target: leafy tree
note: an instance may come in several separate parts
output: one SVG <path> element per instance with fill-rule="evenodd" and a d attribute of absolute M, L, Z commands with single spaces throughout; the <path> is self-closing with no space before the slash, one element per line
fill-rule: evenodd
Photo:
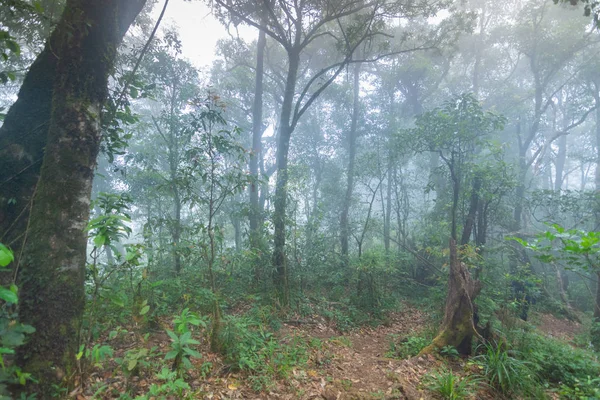
<path fill-rule="evenodd" d="M 450 215 L 451 224 L 449 245 L 450 249 L 448 292 L 446 299 L 445 314 L 439 334 L 425 352 L 441 349 L 445 346 L 454 346 L 463 354 L 470 354 L 472 337 L 476 334 L 473 318 L 474 312 L 473 301 L 481 289 L 480 282 L 472 280 L 468 267 L 459 257 L 456 243 L 458 239 L 458 211 L 459 201 L 468 183 L 467 179 L 478 154 L 485 153 L 485 140 L 492 132 L 502 129 L 505 119 L 492 113 L 484 111 L 476 99 L 470 95 L 463 95 L 447 101 L 444 106 L 425 113 L 417 118 L 416 127 L 409 133 L 414 137 L 416 151 L 434 151 L 439 154 L 450 174 L 452 187 L 452 199 Z M 481 188 L 481 175 L 475 173 L 472 177 L 471 190 L 477 196 Z M 470 237 L 473 221 L 472 215 L 470 212 L 463 228 L 466 238 Z M 477 199 L 474 205 L 470 205 L 473 210 L 477 210 Z"/>

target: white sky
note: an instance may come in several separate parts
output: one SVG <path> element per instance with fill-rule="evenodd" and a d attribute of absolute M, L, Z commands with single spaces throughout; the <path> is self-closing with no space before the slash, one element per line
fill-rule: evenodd
<path fill-rule="evenodd" d="M 210 8 L 203 0 L 186 1 L 180 0 L 170 0 L 161 27 L 177 26 L 183 46 L 183 55 L 191 61 L 199 68 L 209 67 L 215 57 L 215 47 L 218 39 L 229 37 L 227 30 L 211 13 Z M 239 26 L 239 35 L 247 41 L 253 41 L 258 35 L 255 29 L 247 26 Z M 161 1 L 155 7 L 153 13 L 155 21 L 165 3 Z M 238 34 L 233 27 L 230 34 L 236 35 Z"/>

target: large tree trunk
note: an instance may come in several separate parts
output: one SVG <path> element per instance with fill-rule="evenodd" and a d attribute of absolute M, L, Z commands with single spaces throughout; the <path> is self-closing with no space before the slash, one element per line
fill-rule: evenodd
<path fill-rule="evenodd" d="M 299 54 L 290 51 L 288 54 L 289 63 L 283 102 L 281 112 L 279 134 L 277 149 L 277 177 L 275 194 L 273 219 L 274 223 L 274 244 L 273 263 L 275 271 L 274 280 L 275 287 L 281 307 L 287 307 L 289 304 L 289 287 L 287 266 L 285 252 L 285 248 L 286 232 L 285 227 L 287 196 L 288 171 L 287 169 L 289 148 L 291 136 L 293 129 L 291 125 L 293 103 L 295 94 L 295 90 L 300 59 Z"/>
<path fill-rule="evenodd" d="M 48 40 L 43 51 L 39 54 L 26 75 L 18 94 L 17 100 L 10 108 L 0 129 L 0 242 L 10 246 L 15 250 L 15 264 L 17 264 L 31 208 L 31 202 L 39 176 L 47 140 L 52 107 L 52 99 L 57 59 L 56 48 L 60 46 L 60 37 L 55 32 Z M 125 13 L 132 13 L 132 10 L 124 10 L 124 14 L 117 16 L 116 27 L 118 33 L 122 38 L 129 27 L 127 20 L 132 19 Z M 135 0 L 135 5 L 141 1 Z"/>
<path fill-rule="evenodd" d="M 28 391 L 36 391 L 41 398 L 49 398 L 55 384 L 73 383 L 80 325 L 85 302 L 84 291 L 87 240 L 84 231 L 89 215 L 92 180 L 100 143 L 99 119 L 102 106 L 106 98 L 108 76 L 112 70 L 117 48 L 125 32 L 144 4 L 145 0 L 107 0 L 99 1 L 69 0 L 61 20 L 47 46 L 57 58 L 52 89 L 51 104 L 38 104 L 38 110 L 51 110 L 47 132 L 47 144 L 31 212 L 28 235 L 21 272 L 21 299 L 19 309 L 19 320 L 35 327 L 36 331 L 25 345 L 18 349 L 17 360 L 20 367 L 34 376 L 39 383 L 26 386 Z M 35 97 L 32 93 L 21 90 L 20 99 Z M 41 72 L 33 67 L 25 81 L 39 80 L 28 76 Z M 40 137 L 46 135 L 44 130 L 36 131 L 38 143 L 45 142 Z M 5 130 L 12 133 L 15 128 L 8 125 Z M 46 51 L 39 57 L 48 57 Z"/>
<path fill-rule="evenodd" d="M 474 313 L 474 300 L 481 290 L 481 285 L 479 281 L 473 281 L 466 265 L 459 260 L 458 256 L 456 243 L 454 239 L 450 239 L 450 267 L 448 289 L 448 293 L 446 298 L 445 313 L 440 332 L 436 337 L 431 344 L 422 350 L 421 354 L 431 353 L 446 346 L 453 346 L 462 354 L 470 354 L 471 350 L 472 338 L 476 333 L 473 319 Z"/>
<path fill-rule="evenodd" d="M 353 107 L 350 132 L 348 138 L 348 164 L 346 189 L 340 221 L 341 256 L 344 267 L 348 267 L 349 239 L 349 212 L 354 184 L 357 132 L 359 105 L 360 63 L 357 63 L 354 68 L 353 93 Z"/>
<path fill-rule="evenodd" d="M 32 65 L 20 89 L 17 100 L 9 110 L 0 129 L 0 242 L 12 247 L 15 251 L 15 256 L 19 257 L 29 216 L 32 198 L 38 178 L 47 138 L 48 126 L 50 118 L 53 85 L 57 59 L 55 54 L 50 49 L 56 48 L 58 41 L 57 35 L 53 35 L 44 49 Z M 19 264 L 16 258 L 14 264 Z"/>

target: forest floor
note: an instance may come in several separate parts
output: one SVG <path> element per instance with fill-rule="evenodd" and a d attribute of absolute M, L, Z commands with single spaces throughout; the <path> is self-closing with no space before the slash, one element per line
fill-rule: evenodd
<path fill-rule="evenodd" d="M 432 356 L 415 357 L 405 360 L 389 358 L 390 341 L 421 333 L 430 324 L 426 315 L 416 308 L 405 305 L 401 312 L 391 314 L 385 324 L 374 328 L 367 327 L 342 335 L 323 318 L 288 320 L 276 334 L 279 343 L 293 345 L 298 338 L 311 345 L 306 347 L 308 352 L 305 362 L 292 367 L 284 377 L 274 375 L 269 381 L 268 388 L 257 392 L 252 387 L 253 379 L 248 373 L 231 371 L 219 356 L 209 351 L 207 341 L 203 340 L 198 349 L 203 355 L 201 360 L 191 360 L 196 368 L 189 370 L 186 381 L 190 384 L 193 394 L 189 398 L 226 399 L 319 399 L 329 400 L 426 399 L 434 398 L 423 388 L 422 379 L 430 372 L 444 366 L 452 369 L 459 375 L 475 367 L 460 359 L 449 362 Z M 119 398 L 127 388 L 132 398 L 147 392 L 150 385 L 158 382 L 156 378 L 157 368 L 146 364 L 146 370 L 128 379 L 114 363 L 97 369 L 90 374 L 86 390 L 72 395 L 78 400 Z M 123 357 L 128 350 L 155 347 L 155 354 L 164 354 L 169 350 L 170 340 L 166 334 L 158 331 L 146 338 L 130 332 L 115 347 L 115 357 Z M 569 341 L 582 330 L 581 325 L 575 322 L 559 319 L 549 314 L 535 314 L 534 320 L 540 332 Z M 493 394 L 483 391 L 477 394 L 477 399 L 493 399 Z M 201 374 L 202 364 L 211 363 L 210 373 Z M 163 356 L 155 356 L 155 363 L 161 361 Z M 165 328 L 170 324 L 165 320 Z"/>

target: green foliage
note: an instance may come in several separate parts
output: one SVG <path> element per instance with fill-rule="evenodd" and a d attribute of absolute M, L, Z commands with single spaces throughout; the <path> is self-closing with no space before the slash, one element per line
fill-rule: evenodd
<path fill-rule="evenodd" d="M 517 237 L 509 237 L 526 248 L 535 252 L 536 256 L 540 261 L 548 263 L 564 260 L 570 268 L 576 267 L 586 270 L 596 270 L 600 253 L 600 232 L 577 230 L 579 229 L 567 229 L 557 224 L 550 224 L 551 229 L 537 235 L 536 239 L 532 241 L 527 241 Z"/>
<path fill-rule="evenodd" d="M 4 62 L 9 60 L 9 55 L 11 52 L 13 56 L 18 57 L 21 52 L 20 46 L 16 39 L 5 29 L 0 29 L 0 59 Z M 13 81 L 16 79 L 16 75 L 13 72 L 5 70 L 0 70 L 0 83 L 5 84 L 9 81 Z"/>
<path fill-rule="evenodd" d="M 163 382 L 159 384 L 155 383 L 151 385 L 148 391 L 144 396 L 138 397 L 135 399 L 147 399 L 166 400 L 174 397 L 180 399 L 187 399 L 192 397 L 183 394 L 191 389 L 188 383 L 187 383 L 180 377 L 178 377 L 177 372 L 169 370 L 168 368 L 163 368 L 156 376 L 158 380 Z"/>
<path fill-rule="evenodd" d="M 482 374 L 490 385 L 505 395 L 522 393 L 526 389 L 530 387 L 533 380 L 533 375 L 529 368 L 529 364 L 517 358 L 510 355 L 506 349 L 503 343 L 497 345 L 485 344 L 485 350 L 483 354 L 479 355 L 474 358 L 475 362 L 482 368 Z"/>
<path fill-rule="evenodd" d="M 113 357 L 114 353 L 112 347 L 106 345 L 96 344 L 91 348 L 85 348 L 85 345 L 82 344 L 77 355 L 76 356 L 77 360 L 81 360 L 83 356 L 88 359 L 93 366 L 98 368 L 102 367 L 102 363 L 106 360 Z"/>
<path fill-rule="evenodd" d="M 421 350 L 431 343 L 431 338 L 420 336 L 410 336 L 399 339 L 396 335 L 392 335 L 390 342 L 389 349 L 387 353 L 388 356 L 396 358 L 405 359 L 416 356 Z"/>
<path fill-rule="evenodd" d="M 17 347 L 25 343 L 26 335 L 36 332 L 32 326 L 18 322 L 16 312 L 14 308 L 18 301 L 18 289 L 16 285 L 12 284 L 8 287 L 0 286 L 0 298 L 4 303 L 0 310 L 0 397 L 8 395 L 8 385 L 25 385 L 28 380 L 33 380 L 30 374 L 11 364 L 7 364 L 5 357 L 14 355 Z M 6 272 L 7 267 L 13 262 L 14 258 L 12 251 L 0 242 L 0 271 Z"/>
<path fill-rule="evenodd" d="M 446 400 L 458 400 L 465 399 L 473 395 L 482 380 L 472 376 L 461 377 L 454 374 L 452 370 L 444 368 L 440 369 L 432 372 L 425 376 L 424 381 L 425 387 L 429 390 L 437 394 L 442 398 Z"/>
<path fill-rule="evenodd" d="M 554 385 L 562 385 L 566 387 L 574 387 L 581 383 L 586 381 L 588 376 L 600 376 L 600 364 L 593 354 L 553 339 L 535 333 L 521 332 L 513 336 L 512 344 L 518 349 L 519 353 L 527 363 L 528 368 L 532 371 L 542 380 Z"/>
<path fill-rule="evenodd" d="M 113 246 L 113 243 L 128 237 L 132 230 L 127 224 L 131 222 L 131 216 L 127 213 L 131 199 L 127 194 L 118 194 L 100 193 L 97 198 L 92 203 L 92 207 L 96 206 L 101 210 L 101 214 L 90 221 L 86 229 L 90 232 L 95 247 L 99 248 L 105 245 L 112 246 L 113 251 L 118 253 L 118 249 Z"/>
<path fill-rule="evenodd" d="M 459 357 L 459 353 L 455 346 L 448 345 L 450 346 L 445 346 L 440 349 L 439 351 L 440 355 L 441 355 L 448 358 L 457 358 Z"/>
<path fill-rule="evenodd" d="M 184 369 L 190 369 L 193 367 L 190 361 L 190 357 L 198 358 L 202 358 L 202 355 L 192 347 L 200 344 L 200 342 L 192 338 L 192 333 L 188 331 L 178 335 L 170 330 L 166 330 L 167 333 L 171 340 L 171 350 L 165 354 L 165 360 L 173 360 L 173 367 L 178 373 L 181 378 L 184 373 Z"/>
<path fill-rule="evenodd" d="M 175 328 L 175 332 L 179 334 L 186 333 L 190 331 L 190 325 L 196 327 L 201 326 L 206 329 L 206 322 L 201 319 L 194 313 L 189 311 L 189 307 L 182 310 L 180 315 L 176 317 L 173 321 Z"/>
<path fill-rule="evenodd" d="M 229 316 L 224 322 L 221 334 L 221 340 L 227 363 L 232 367 L 250 373 L 250 379 L 253 389 L 259 391 L 270 386 L 274 378 L 287 378 L 294 367 L 305 364 L 308 360 L 307 345 L 301 338 L 293 338 L 289 344 L 283 344 L 276 340 L 271 333 L 264 331 L 261 324 L 246 317 L 235 317 Z"/>
<path fill-rule="evenodd" d="M 121 365 L 122 369 L 126 376 L 134 376 L 139 374 L 140 367 L 145 367 L 143 368 L 150 366 L 146 359 L 150 357 L 151 351 L 145 348 L 135 349 L 128 350 L 125 354 L 123 358 L 116 358 L 114 361 Z"/>
<path fill-rule="evenodd" d="M 581 400 L 600 399 L 600 377 L 598 376 L 593 377 L 588 375 L 585 379 L 579 379 L 575 378 L 573 383 L 569 386 L 565 384 L 561 385 L 559 392 L 562 398 L 572 400 Z"/>

